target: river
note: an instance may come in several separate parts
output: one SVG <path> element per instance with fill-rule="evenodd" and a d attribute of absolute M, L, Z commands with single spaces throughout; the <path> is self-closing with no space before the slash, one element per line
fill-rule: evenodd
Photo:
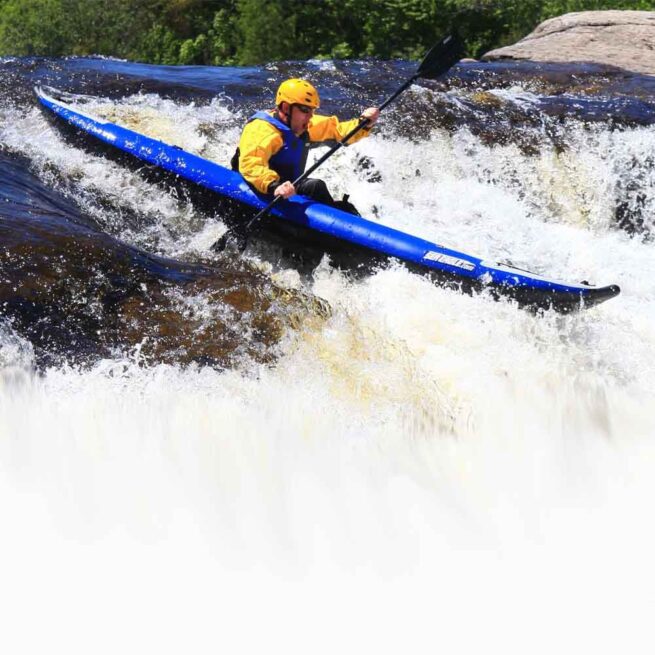
<path fill-rule="evenodd" d="M 649 518 L 655 491 L 655 260 L 653 253 L 655 84 L 648 78 L 584 67 L 465 63 L 445 81 L 416 84 L 382 118 L 373 135 L 329 159 L 321 173 L 336 194 L 348 193 L 363 215 L 469 253 L 505 261 L 555 278 L 621 285 L 621 296 L 576 314 L 529 313 L 506 301 L 460 294 L 395 265 L 363 276 L 335 269 L 327 259 L 308 272 L 265 244 L 249 247 L 244 262 L 215 257 L 209 247 L 224 230 L 220 215 L 156 181 L 68 142 L 39 109 L 31 88 L 38 83 L 89 96 L 95 112 L 227 165 L 245 118 L 268 104 L 280 79 L 299 74 L 317 81 L 324 111 L 346 118 L 388 96 L 414 70 L 411 62 L 288 62 L 257 68 L 163 67 L 98 58 L 36 59 L 0 59 L 0 466 L 0 596 L 5 652 L 33 653 L 60 643 L 72 652 L 273 652 L 476 652 L 494 646 L 510 653 L 651 652 L 655 533 Z"/>

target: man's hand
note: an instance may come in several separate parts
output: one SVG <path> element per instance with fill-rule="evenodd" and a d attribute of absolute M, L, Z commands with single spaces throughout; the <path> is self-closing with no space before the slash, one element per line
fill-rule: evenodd
<path fill-rule="evenodd" d="M 274 192 L 274 196 L 281 196 L 285 198 L 288 198 L 296 194 L 296 191 L 294 186 L 290 181 L 286 181 L 281 184 L 275 188 Z"/>
<path fill-rule="evenodd" d="M 361 117 L 368 120 L 367 127 L 370 128 L 375 124 L 378 119 L 380 114 L 380 110 L 375 107 L 371 107 L 362 112 Z"/>

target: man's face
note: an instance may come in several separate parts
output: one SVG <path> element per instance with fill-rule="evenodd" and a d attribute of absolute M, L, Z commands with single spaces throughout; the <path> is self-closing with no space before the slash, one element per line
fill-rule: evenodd
<path fill-rule="evenodd" d="M 294 133 L 299 136 L 305 132 L 314 113 L 314 110 L 310 107 L 303 105 L 293 104 L 295 105 L 289 105 L 289 126 Z"/>

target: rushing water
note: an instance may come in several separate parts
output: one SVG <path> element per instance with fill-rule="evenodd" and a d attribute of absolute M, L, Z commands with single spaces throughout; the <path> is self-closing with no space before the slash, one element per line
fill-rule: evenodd
<path fill-rule="evenodd" d="M 322 175 L 337 193 L 348 192 L 363 215 L 474 254 L 505 260 L 560 279 L 620 284 L 623 294 L 598 308 L 570 316 L 525 313 L 511 304 L 444 290 L 398 266 L 357 278 L 322 261 L 314 271 L 299 270 L 266 245 L 250 248 L 243 263 L 214 257 L 208 248 L 224 229 L 219 212 L 195 206 L 167 186 L 67 142 L 37 107 L 31 86 L 42 83 L 94 97 L 92 111 L 226 164 L 246 116 L 268 103 L 278 81 L 292 74 L 311 75 L 320 88 L 325 111 L 348 116 L 388 95 L 412 69 L 411 64 L 302 62 L 251 69 L 166 68 L 99 59 L 37 60 L 0 60 L 0 352 L 0 599 L 7 652 L 40 652 L 58 642 L 73 652 L 215 652 L 219 647 L 298 652 L 430 652 L 445 646 L 455 653 L 494 647 L 511 652 L 650 652 L 649 608 L 654 600 L 652 501 L 655 497 L 655 265 L 653 250 L 655 88 L 650 78 L 568 67 L 463 65 L 449 82 L 414 87 L 384 116 L 374 135 L 326 162 Z"/>

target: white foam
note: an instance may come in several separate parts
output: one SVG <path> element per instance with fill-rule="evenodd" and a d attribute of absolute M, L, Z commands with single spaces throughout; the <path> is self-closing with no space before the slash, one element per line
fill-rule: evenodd
<path fill-rule="evenodd" d="M 291 651 L 476 652 L 499 643 L 505 652 L 645 652 L 652 643 L 647 625 L 655 536 L 649 519 L 654 491 L 655 275 L 651 246 L 612 228 L 608 212 L 617 186 L 629 180 L 628 161 L 652 147 L 651 131 L 640 129 L 614 133 L 598 128 L 571 130 L 569 152 L 557 156 L 548 148 L 532 159 L 513 146 L 484 147 L 467 131 L 450 136 L 439 131 L 420 144 L 374 136 L 331 158 L 321 172 L 336 193 L 348 191 L 364 215 L 376 208 L 386 223 L 486 258 L 505 260 L 557 278 L 621 284 L 623 295 L 593 310 L 571 316 L 533 316 L 507 303 L 441 289 L 399 267 L 357 282 L 323 263 L 309 283 L 282 269 L 275 274 L 290 287 L 301 286 L 330 301 L 334 314 L 288 336 L 276 365 L 224 372 L 163 366 L 143 369 L 137 361 L 103 362 L 87 371 L 60 368 L 38 378 L 26 372 L 30 359 L 8 336 L 0 352 L 5 361 L 0 386 L 0 499 L 4 530 L 0 576 L 14 595 L 3 607 L 9 638 L 35 652 L 58 637 L 74 615 L 79 630 L 68 632 L 69 652 L 116 651 L 124 634 L 138 650 L 215 652 L 219 647 Z M 29 156 L 45 171 L 51 163 L 85 187 L 158 216 L 154 232 L 174 221 L 184 236 L 176 245 L 157 235 L 164 251 L 189 254 L 211 240 L 211 227 L 185 230 L 185 207 L 126 171 L 65 146 L 35 111 L 2 126 L 2 139 Z M 118 108 L 163 118 L 166 134 L 191 148 L 227 154 L 238 132 L 232 127 L 210 145 L 196 126 L 222 120 L 219 108 L 182 106 L 148 96 L 126 100 Z M 371 185 L 355 172 L 358 155 L 368 154 L 383 177 Z M 106 630 L 105 615 L 121 629 Z M 35 618 L 43 630 L 27 631 Z"/>

